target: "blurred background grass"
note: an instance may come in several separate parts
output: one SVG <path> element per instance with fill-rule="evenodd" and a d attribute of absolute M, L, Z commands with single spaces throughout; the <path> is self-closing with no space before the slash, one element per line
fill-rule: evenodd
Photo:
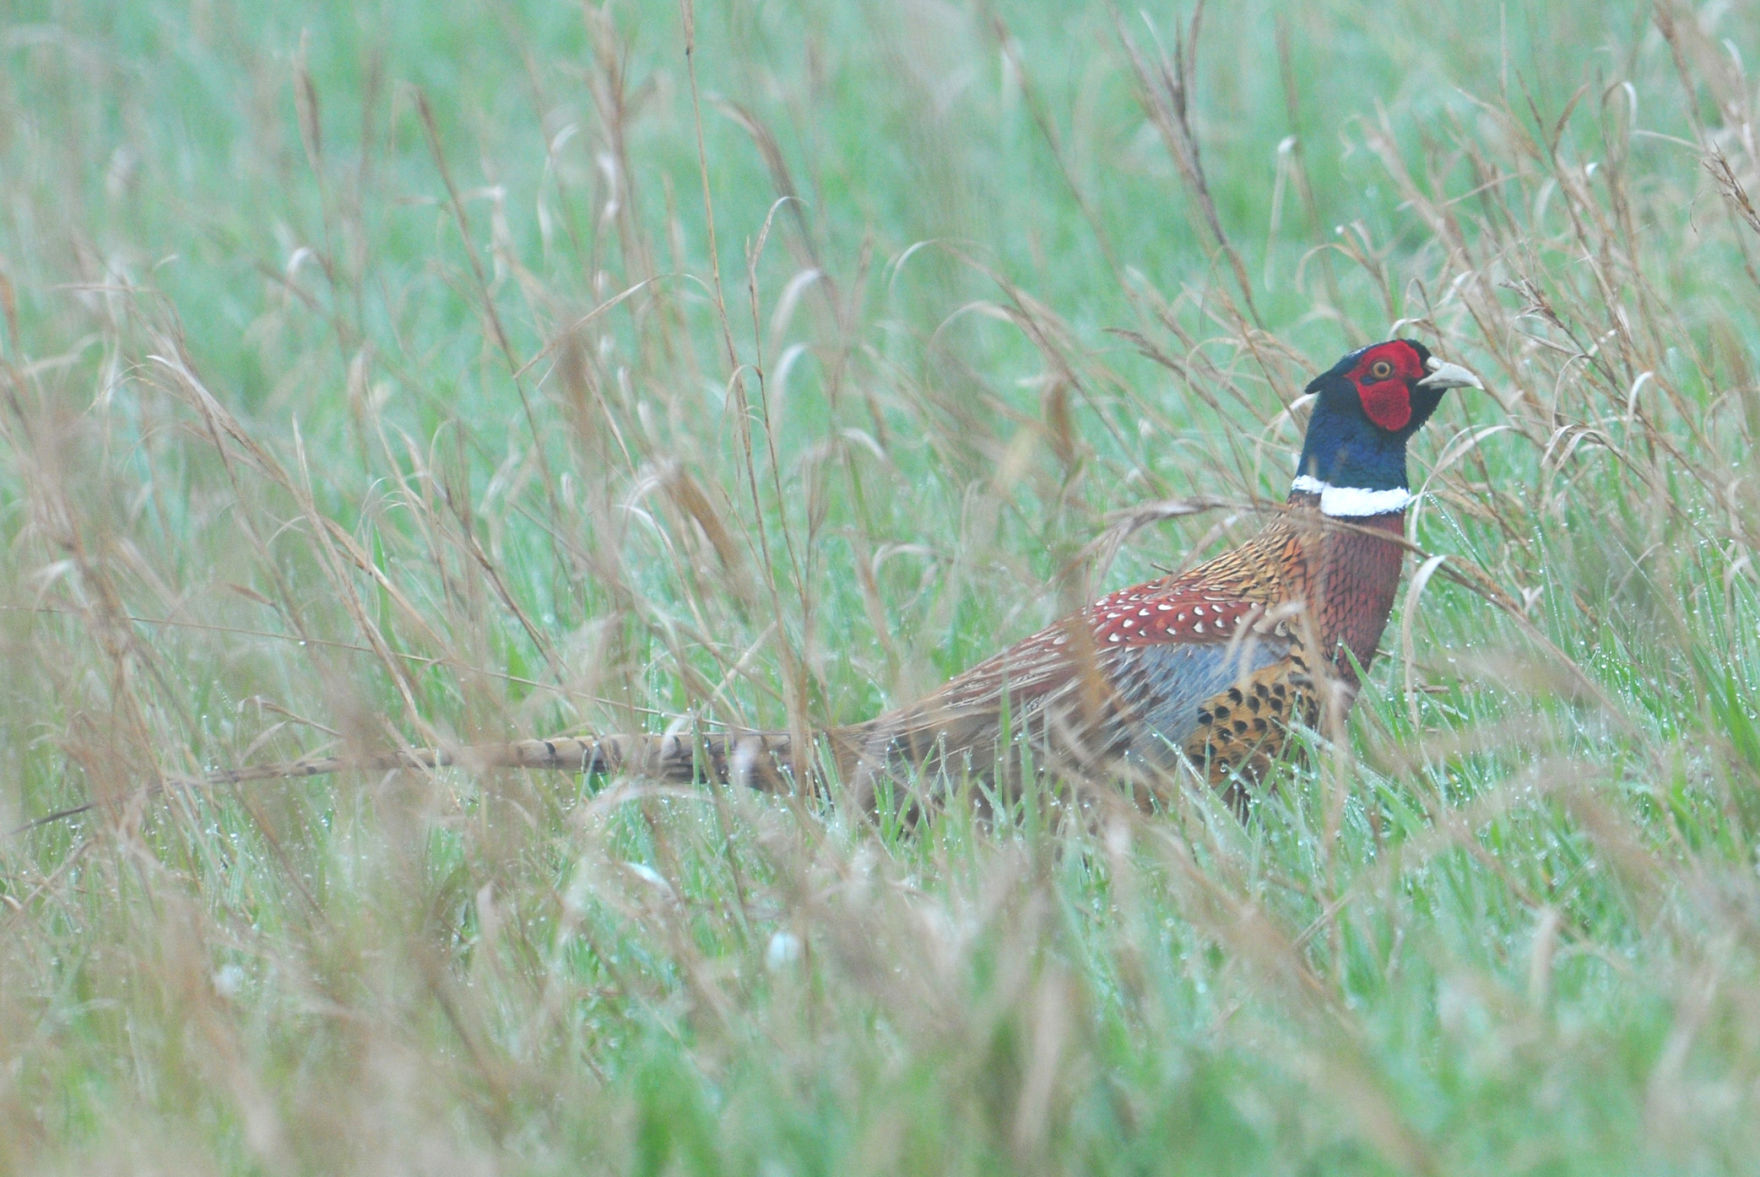
<path fill-rule="evenodd" d="M 1756 270 L 1755 18 L 1741 5 L 1237 5 L 1205 11 L 951 2 L 424 6 L 13 3 L 0 27 L 0 653 L 0 822 L 95 798 L 104 811 L 0 843 L 0 1166 L 16 1171 L 1740 1173 L 1760 1151 L 1755 540 Z M 315 751 L 720 721 L 785 726 L 854 721 L 917 694 L 1094 593 L 1200 557 L 1257 526 L 1250 504 L 1283 495 L 1300 432 L 1299 388 L 1346 348 L 1399 332 L 1478 370 L 1489 391 L 1452 397 L 1415 447 L 1417 569 L 1343 746 L 1317 749 L 1243 825 L 1197 796 L 1156 817 L 1071 824 L 1032 800 L 993 829 L 955 811 L 906 838 L 770 799 L 518 775 L 326 780 L 146 800 L 153 778 Z M 1139 526 L 1144 505 L 1203 494 L 1236 506 Z"/>

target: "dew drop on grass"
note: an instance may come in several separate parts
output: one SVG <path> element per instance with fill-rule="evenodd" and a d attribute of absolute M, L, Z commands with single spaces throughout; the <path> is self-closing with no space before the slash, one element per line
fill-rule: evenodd
<path fill-rule="evenodd" d="M 778 931 L 770 937 L 765 956 L 766 967 L 773 971 L 777 971 L 798 960 L 802 952 L 802 944 L 799 937 L 788 931 Z"/>

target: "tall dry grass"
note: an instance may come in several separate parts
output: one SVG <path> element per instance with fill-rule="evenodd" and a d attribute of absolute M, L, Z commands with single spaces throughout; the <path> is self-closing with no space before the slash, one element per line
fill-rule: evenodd
<path fill-rule="evenodd" d="M 1595 44 L 1560 35 L 1600 8 L 1504 18 L 1394 10 L 1366 37 L 1350 9 L 1154 19 L 916 3 L 838 11 L 815 33 L 787 7 L 529 13 L 368 29 L 310 11 L 308 34 L 205 9 L 143 33 L 128 15 L 55 10 L 7 31 L 0 102 L 3 523 L 5 825 L 91 798 L 95 813 L 0 842 L 0 1164 L 10 1170 L 1727 1172 L 1755 1155 L 1756 993 L 1756 380 L 1753 33 L 1739 11 L 1669 5 L 1609 18 Z M 1452 400 L 1413 457 L 1424 490 L 1409 588 L 1345 743 L 1315 744 L 1246 823 L 1197 794 L 1157 816 L 1074 822 L 1037 795 L 988 825 L 957 808 L 910 835 L 788 800 L 512 774 L 409 774 L 150 796 L 158 777 L 302 754 L 719 721 L 807 729 L 903 701 L 1092 594 L 1239 539 L 1288 478 L 1305 378 L 1350 344 L 1410 332 L 1485 376 L 1488 393 Z"/>

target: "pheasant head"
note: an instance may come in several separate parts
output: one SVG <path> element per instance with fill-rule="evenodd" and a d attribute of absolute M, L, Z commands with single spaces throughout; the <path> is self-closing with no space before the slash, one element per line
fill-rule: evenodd
<path fill-rule="evenodd" d="M 1447 388 L 1483 387 L 1471 371 L 1433 356 L 1422 343 L 1398 338 L 1352 352 L 1308 385 L 1306 391 L 1316 397 L 1292 492 L 1319 495 L 1324 514 L 1357 517 L 1403 511 L 1411 498 L 1406 473 L 1406 442 L 1435 410 Z"/>

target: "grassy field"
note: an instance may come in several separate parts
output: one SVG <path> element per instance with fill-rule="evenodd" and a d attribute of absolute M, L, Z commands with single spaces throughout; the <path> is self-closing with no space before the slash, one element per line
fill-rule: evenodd
<path fill-rule="evenodd" d="M 667 1173 L 1718 1174 L 1760 1166 L 1760 387 L 1759 24 L 1741 4 L 1237 4 L 1203 10 L 944 0 L 458 5 L 11 0 L 0 35 L 0 827 L 94 799 L 96 812 L 0 839 L 0 1171 L 28 1173 Z M 1418 556 L 1345 742 L 1315 748 L 1244 821 L 1195 793 L 1162 814 L 1075 822 L 1038 796 L 989 825 L 956 808 L 907 835 L 800 801 L 518 773 L 361 775 L 148 797 L 155 778 L 306 754 L 710 721 L 801 728 L 860 719 L 915 695 L 1089 597 L 1249 535 L 1292 474 L 1302 384 L 1348 348 L 1399 332 L 1477 370 L 1488 390 L 1451 395 L 1413 448 Z M 1164 519 L 1142 507 L 1201 496 L 1216 507 Z"/>

